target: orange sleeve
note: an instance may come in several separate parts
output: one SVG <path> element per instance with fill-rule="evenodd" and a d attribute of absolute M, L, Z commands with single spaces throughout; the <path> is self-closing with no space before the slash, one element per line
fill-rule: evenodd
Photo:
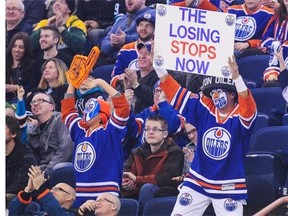
<path fill-rule="evenodd" d="M 124 118 L 127 118 L 129 116 L 130 112 L 130 110 L 128 102 L 124 94 L 123 95 L 114 97 L 111 97 L 115 110 L 117 116 Z"/>
<path fill-rule="evenodd" d="M 70 97 L 68 98 L 64 98 L 61 102 L 61 107 L 62 121 L 65 122 L 66 117 L 71 113 L 72 113 L 76 112 L 75 105 L 75 99 L 74 97 Z"/>
<path fill-rule="evenodd" d="M 179 83 L 177 83 L 177 81 L 173 79 L 174 78 L 170 75 L 168 75 L 168 76 L 164 82 L 162 83 L 161 81 L 160 85 L 161 89 L 165 92 L 168 102 L 169 101 L 170 103 L 176 93 L 180 87 Z"/>
<path fill-rule="evenodd" d="M 260 47 L 262 40 L 260 39 L 250 39 L 252 40 L 248 40 L 248 42 L 250 46 L 250 48 L 256 48 Z"/>

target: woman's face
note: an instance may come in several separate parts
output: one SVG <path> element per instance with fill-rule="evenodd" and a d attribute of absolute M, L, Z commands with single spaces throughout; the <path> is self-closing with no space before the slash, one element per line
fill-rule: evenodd
<path fill-rule="evenodd" d="M 53 80 L 57 80 L 58 78 L 58 72 L 56 68 L 55 62 L 53 61 L 49 61 L 46 65 L 43 72 L 43 76 L 46 81 L 49 82 Z"/>
<path fill-rule="evenodd" d="M 16 40 L 12 49 L 12 56 L 14 60 L 21 60 L 23 57 L 25 53 L 25 48 L 23 40 L 19 39 L 17 40 Z"/>

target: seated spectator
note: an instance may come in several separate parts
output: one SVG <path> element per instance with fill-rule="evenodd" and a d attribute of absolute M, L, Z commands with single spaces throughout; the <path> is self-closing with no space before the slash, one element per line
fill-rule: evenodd
<path fill-rule="evenodd" d="M 175 180 L 179 182 L 180 184 L 184 179 L 184 178 L 188 172 L 192 161 L 193 161 L 195 154 L 196 147 L 197 143 L 197 137 L 198 139 L 197 133 L 197 129 L 191 124 L 186 122 L 185 125 L 185 130 L 188 137 L 190 141 L 182 150 L 184 154 L 184 163 L 183 167 L 182 176 L 173 177 L 172 180 Z"/>
<path fill-rule="evenodd" d="M 172 177 L 181 175 L 183 167 L 183 162 L 184 158 L 183 153 L 179 147 L 175 143 L 172 139 L 168 138 L 168 126 L 166 120 L 159 116 L 152 116 L 147 119 L 145 125 L 145 138 L 146 142 L 141 146 L 133 150 L 132 154 L 125 163 L 122 184 L 124 197 L 126 197 L 138 199 L 140 206 L 140 212 L 141 214 L 147 201 L 153 198 L 153 193 L 157 191 L 160 187 L 168 186 L 176 189 L 177 185 L 175 181 L 172 180 Z"/>
<path fill-rule="evenodd" d="M 114 64 L 116 60 L 118 53 L 122 46 L 126 44 L 138 40 L 138 35 L 136 31 L 136 22 L 137 18 L 142 17 L 146 13 L 153 11 L 154 9 L 145 6 L 145 1 L 141 0 L 125 0 L 126 9 L 127 11 L 126 15 L 119 20 L 119 21 L 114 23 L 111 29 L 106 36 L 102 41 L 101 46 L 101 54 L 95 66 L 95 68 L 105 65 Z"/>
<path fill-rule="evenodd" d="M 38 124 L 37 126 L 31 129 L 31 134 L 28 135 L 28 145 L 32 148 L 33 152 L 42 171 L 45 171 L 45 175 L 49 175 L 52 168 L 57 164 L 61 162 L 67 162 L 71 161 L 72 157 L 73 147 L 73 143 L 70 137 L 69 131 L 61 121 L 61 113 L 55 111 L 55 104 L 53 98 L 49 95 L 41 92 L 35 94 L 32 99 L 30 104 L 32 113 Z"/>
<path fill-rule="evenodd" d="M 37 80 L 31 74 L 31 65 L 32 57 L 33 53 L 32 52 L 30 40 L 29 35 L 23 32 L 19 32 L 13 36 L 6 51 L 6 83 L 5 87 L 6 91 L 6 101 L 12 103 L 16 103 L 17 97 L 17 88 L 20 84 L 26 91 L 30 91 L 31 88 L 37 86 Z"/>
<path fill-rule="evenodd" d="M 152 40 L 154 38 L 155 20 L 155 11 L 151 11 L 151 13 L 146 13 L 142 16 L 137 19 L 136 22 L 137 26 L 136 30 L 139 37 L 139 39 L 130 43 L 124 45 L 120 50 L 118 54 L 115 66 L 113 69 L 112 76 L 119 75 L 123 73 L 125 73 L 125 68 L 129 68 L 133 70 L 139 70 L 138 61 L 137 44 L 141 42 L 145 43 Z"/>
<path fill-rule="evenodd" d="M 53 12 L 56 14 L 47 20 L 41 20 L 36 27 L 35 27 L 31 36 L 33 47 L 34 52 L 38 53 L 40 49 L 39 44 L 40 33 L 40 29 L 45 26 L 53 26 L 59 30 L 61 36 L 61 39 L 57 46 L 57 50 L 62 50 L 68 55 L 72 57 L 76 54 L 83 54 L 84 50 L 86 38 L 86 28 L 84 22 L 80 20 L 77 16 L 73 15 L 72 14 L 75 9 L 75 0 L 55 0 L 53 7 Z"/>
<path fill-rule="evenodd" d="M 125 5 L 125 1 L 121 0 L 115 0 L 111 1 L 101 0 L 96 1 L 94 0 L 79 0 L 77 6 L 77 10 L 76 14 L 80 19 L 84 21 L 88 32 L 88 38 L 92 43 L 93 46 L 101 46 L 101 42 L 103 38 L 108 32 L 113 24 L 113 23 L 118 21 L 118 17 L 124 16 L 126 10 Z"/>
<path fill-rule="evenodd" d="M 21 134 L 19 124 L 15 116 L 6 116 L 6 130 L 5 128 L 6 148 L 6 186 L 5 190 L 7 203 L 9 202 L 17 195 L 18 191 L 23 190 L 28 182 L 28 178 L 27 174 L 28 170 L 31 165 L 38 165 L 35 158 L 29 149 L 25 144 L 21 142 Z"/>
<path fill-rule="evenodd" d="M 6 48 L 14 35 L 19 32 L 25 32 L 29 35 L 31 34 L 32 30 L 33 29 L 31 25 L 27 23 L 23 20 L 25 14 L 25 10 L 24 5 L 22 0 L 6 0 Z"/>
<path fill-rule="evenodd" d="M 41 20 L 45 18 L 45 0 L 23 0 L 23 3 L 25 7 L 25 15 L 23 19 L 24 21 L 32 26 L 36 24 Z"/>
<path fill-rule="evenodd" d="M 242 5 L 234 5 L 227 8 L 227 12 L 236 15 L 236 26 L 234 40 L 234 51 L 237 58 L 243 57 L 243 56 L 259 54 L 264 54 L 259 48 L 261 44 L 262 40 L 262 36 L 265 29 L 268 23 L 274 14 L 274 10 L 262 5 L 262 0 L 256 0 L 252 1 L 248 0 L 245 0 Z M 249 28 L 246 27 L 249 26 Z"/>
<path fill-rule="evenodd" d="M 173 138 L 176 144 L 181 148 L 188 143 L 188 137 L 186 140 L 186 136 L 181 136 L 185 130 L 184 129 L 184 125 L 185 119 L 168 103 L 165 95 L 159 85 L 160 81 L 158 81 L 155 85 L 153 89 L 154 99 L 154 104 L 146 108 L 140 113 L 135 115 L 131 112 L 129 120 L 127 126 L 127 133 L 126 138 L 128 143 L 123 146 L 124 154 L 124 158 L 125 160 L 129 157 L 131 150 L 137 147 L 142 146 L 145 142 L 145 135 L 144 126 L 147 119 L 152 116 L 160 116 L 165 119 L 168 125 L 168 136 Z M 128 91 L 125 92 L 125 96 L 131 105 L 131 96 L 134 96 Z M 135 138 L 138 141 L 134 141 Z"/>
<path fill-rule="evenodd" d="M 128 68 L 125 69 L 124 85 L 126 89 L 130 89 L 135 96 L 136 97 L 134 110 L 133 110 L 135 114 L 139 113 L 147 107 L 153 105 L 153 88 L 158 79 L 157 75 L 153 67 L 151 56 L 151 43 L 139 43 L 137 46 L 138 56 L 138 60 L 139 70 L 135 71 Z"/>
<path fill-rule="evenodd" d="M 17 197 L 12 200 L 9 206 L 9 215 L 14 216 L 23 215 L 26 206 L 33 200 L 39 203 L 44 212 L 36 212 L 35 215 L 50 215 L 48 216 L 61 215 L 74 216 L 75 214 L 70 207 L 73 205 L 76 196 L 75 189 L 70 186 L 70 185 L 63 182 L 59 183 L 49 190 L 47 182 L 43 171 L 41 171 L 40 167 L 32 165 L 28 172 L 29 180 L 27 185 L 24 190 L 18 192 Z"/>
<path fill-rule="evenodd" d="M 280 74 L 273 80 L 269 82 L 277 83 L 274 85 L 281 86 L 282 90 L 282 94 L 285 100 L 288 102 L 288 72 L 287 67 L 284 60 L 283 55 L 283 48 L 280 48 L 279 51 L 274 54 L 277 58 L 279 62 L 280 70 L 281 71 Z"/>
<path fill-rule="evenodd" d="M 75 89 L 70 83 L 64 98 L 62 101 L 62 118 L 70 132 L 71 137 L 75 144 L 74 151 L 74 164 L 76 179 L 76 189 L 77 195 L 75 207 L 78 207 L 89 199 L 98 197 L 101 193 L 106 192 L 119 196 L 119 191 L 121 184 L 123 169 L 123 161 L 121 140 L 123 139 L 126 133 L 126 124 L 128 120 L 129 112 L 129 106 L 125 97 L 103 80 L 99 79 L 92 79 L 88 78 L 82 83 L 82 87 L 89 89 L 99 86 L 110 96 L 114 106 L 114 111 L 111 116 L 109 103 L 103 100 L 94 98 L 90 98 L 86 103 L 83 117 L 81 119 L 75 109 Z"/>
<path fill-rule="evenodd" d="M 68 69 L 66 65 L 62 60 L 56 58 L 52 58 L 48 60 L 42 65 L 42 76 L 37 88 L 32 89 L 27 95 L 29 97 L 25 100 L 29 103 L 36 92 L 43 92 L 50 95 L 53 99 L 55 104 L 55 111 L 61 112 L 61 101 L 64 97 L 64 95 L 67 89 L 68 85 L 67 85 L 65 73 Z"/>
<path fill-rule="evenodd" d="M 78 208 L 78 213 L 80 216 L 85 215 L 87 215 L 88 212 L 90 216 L 93 212 L 95 216 L 117 216 L 119 211 L 121 207 L 121 203 L 118 197 L 112 194 L 108 193 L 103 193 L 98 196 L 96 200 L 88 200 Z"/>
<path fill-rule="evenodd" d="M 70 67 L 70 65 L 72 61 L 72 57 L 61 50 L 57 50 L 57 45 L 60 41 L 60 34 L 58 30 L 54 27 L 49 26 L 45 26 L 40 29 L 40 36 L 39 41 L 41 52 L 40 50 L 38 54 L 34 59 L 32 67 L 33 67 L 33 75 L 37 77 L 38 81 L 37 84 L 38 84 L 41 78 L 42 74 L 41 68 L 45 61 L 46 61 L 52 58 L 57 58 L 61 60 L 65 63 L 67 67 Z"/>
<path fill-rule="evenodd" d="M 287 29 L 288 25 L 286 16 L 287 18 L 288 12 L 287 14 L 288 5 L 281 1 L 276 13 L 268 24 L 266 30 L 263 35 L 262 39 L 263 41 L 261 45 L 266 51 L 270 55 L 269 62 L 269 67 L 266 68 L 264 72 L 263 77 L 264 82 L 269 81 L 277 80 L 277 78 L 281 70 L 280 69 L 279 60 L 275 54 L 282 48 L 282 57 L 287 64 L 288 58 L 288 49 L 287 34 L 283 34 L 283 29 Z"/>

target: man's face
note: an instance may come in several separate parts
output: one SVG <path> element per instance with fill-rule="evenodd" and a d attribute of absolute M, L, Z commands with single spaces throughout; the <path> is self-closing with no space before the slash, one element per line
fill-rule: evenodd
<path fill-rule="evenodd" d="M 154 98 L 154 104 L 158 105 L 159 101 L 160 94 L 162 93 L 162 90 L 159 86 L 155 88 L 153 92 Z"/>
<path fill-rule="evenodd" d="M 53 6 L 53 11 L 54 13 L 59 12 L 64 16 L 65 15 L 69 14 L 70 11 L 67 4 L 66 5 L 66 0 L 55 0 L 55 2 Z"/>
<path fill-rule="evenodd" d="M 22 20 L 24 16 L 24 11 L 22 10 L 21 9 L 19 4 L 18 1 L 13 0 L 9 0 L 7 1 L 6 2 L 6 21 L 9 22 L 17 22 Z"/>
<path fill-rule="evenodd" d="M 125 3 L 127 12 L 131 13 L 135 13 L 136 12 L 144 6 L 145 6 L 145 0 L 125 0 Z"/>
<path fill-rule="evenodd" d="M 45 94 L 40 93 L 36 95 L 35 95 L 32 100 L 30 106 L 31 104 L 31 110 L 34 117 L 36 118 L 42 115 L 47 115 L 49 112 L 52 115 L 54 108 L 54 107 L 50 100 L 49 96 Z"/>
<path fill-rule="evenodd" d="M 196 128 L 192 125 L 188 123 L 186 123 L 185 126 L 185 130 L 188 137 L 190 141 L 191 141 L 195 144 L 197 144 L 197 132 Z"/>
<path fill-rule="evenodd" d="M 56 199 L 59 203 L 61 205 L 62 205 L 66 202 L 66 198 L 67 200 L 68 196 L 72 196 L 73 192 L 71 191 L 72 189 L 71 187 L 64 183 L 58 183 L 58 184 L 54 186 L 51 190 L 51 192 Z"/>
<path fill-rule="evenodd" d="M 146 69 L 146 70 L 152 67 L 151 54 L 147 49 L 146 47 L 142 47 L 139 51 L 138 49 L 138 65 L 140 69 Z"/>
<path fill-rule="evenodd" d="M 112 213 L 116 210 L 116 206 L 115 201 L 112 196 L 113 195 L 108 194 L 104 193 L 106 194 L 101 194 L 101 195 L 97 197 L 96 202 L 96 208 L 94 213 L 98 216 L 112 215 Z"/>
<path fill-rule="evenodd" d="M 158 121 L 149 120 L 146 122 L 145 131 L 145 138 L 147 143 L 151 145 L 157 145 L 163 142 L 166 137 L 167 137 L 168 133 L 168 131 L 163 129 L 160 122 Z"/>
<path fill-rule="evenodd" d="M 54 46 L 56 47 L 56 45 L 58 41 L 58 39 L 54 37 L 53 31 L 49 30 L 41 30 L 39 42 L 41 49 L 41 50 L 46 51 L 48 51 L 50 49 Z"/>
<path fill-rule="evenodd" d="M 150 22 L 146 21 L 141 21 L 137 27 L 137 32 L 139 36 L 139 38 L 143 41 L 149 41 L 152 37 L 153 39 L 154 33 L 154 27 Z"/>
<path fill-rule="evenodd" d="M 212 100 L 215 106 L 219 109 L 224 108 L 226 106 L 228 102 L 228 98 L 227 91 L 226 91 L 222 89 L 216 89 L 212 90 L 210 94 L 211 94 Z"/>
<path fill-rule="evenodd" d="M 11 53 L 14 60 L 16 60 L 20 61 L 23 57 L 25 53 L 25 48 L 24 43 L 22 39 L 17 39 L 19 40 L 16 40 L 12 48 Z"/>

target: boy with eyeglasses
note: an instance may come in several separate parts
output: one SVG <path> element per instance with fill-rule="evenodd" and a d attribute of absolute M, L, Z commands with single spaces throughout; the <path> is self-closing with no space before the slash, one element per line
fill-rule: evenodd
<path fill-rule="evenodd" d="M 16 198 L 11 201 L 9 205 L 9 215 L 14 216 L 23 215 L 25 211 L 26 206 L 32 202 L 32 200 L 40 204 L 42 212 L 35 212 L 35 215 L 59 215 L 74 216 L 75 214 L 74 210 L 71 209 L 76 197 L 75 189 L 70 186 L 69 184 L 62 182 L 59 183 L 49 190 L 48 187 L 47 180 L 44 175 L 44 171 L 41 171 L 40 167 L 32 165 L 29 169 L 28 176 L 29 176 L 29 180 L 25 189 L 19 192 Z"/>
<path fill-rule="evenodd" d="M 154 197 L 154 192 L 163 187 L 177 188 L 177 182 L 172 180 L 172 177 L 181 175 L 183 166 L 184 155 L 180 148 L 175 144 L 174 139 L 168 138 L 168 126 L 166 120 L 158 115 L 149 117 L 146 121 L 144 130 L 145 142 L 143 145 L 133 150 L 131 155 L 124 164 L 124 173 L 122 183 L 123 190 L 122 190 L 124 197 L 138 199 L 140 206 L 140 214 L 143 210 L 146 202 Z"/>

